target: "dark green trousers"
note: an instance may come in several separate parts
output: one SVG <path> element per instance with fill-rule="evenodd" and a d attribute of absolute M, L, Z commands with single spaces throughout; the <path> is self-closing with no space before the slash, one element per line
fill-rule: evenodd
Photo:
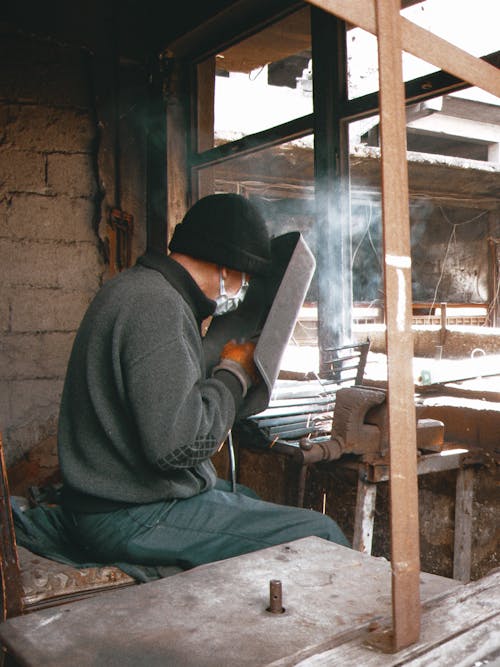
<path fill-rule="evenodd" d="M 312 510 L 280 505 L 260 500 L 251 490 L 238 484 L 237 492 L 231 492 L 227 482 L 220 479 L 214 489 L 187 499 L 159 502 L 122 509 L 107 513 L 72 513 L 73 538 L 87 549 L 89 557 L 100 562 L 125 562 L 148 565 L 179 565 L 186 569 L 205 563 L 220 560 L 309 536 L 317 536 L 345 546 L 350 546 L 339 527 L 331 518 Z"/>

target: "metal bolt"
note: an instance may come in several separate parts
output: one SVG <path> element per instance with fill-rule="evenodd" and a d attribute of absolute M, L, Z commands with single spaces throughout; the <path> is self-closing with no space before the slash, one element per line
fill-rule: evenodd
<path fill-rule="evenodd" d="M 281 614 L 285 612 L 285 609 L 282 605 L 282 584 L 280 580 L 272 579 L 274 580 L 270 580 L 270 603 L 267 609 L 268 612 L 276 614 Z"/>

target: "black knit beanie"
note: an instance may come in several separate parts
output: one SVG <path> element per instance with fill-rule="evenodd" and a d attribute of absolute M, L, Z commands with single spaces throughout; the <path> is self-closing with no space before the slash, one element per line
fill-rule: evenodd
<path fill-rule="evenodd" d="M 209 195 L 199 200 L 194 204 L 175 228 L 169 247 L 170 251 L 184 254 L 253 275 L 265 275 L 269 272 L 271 264 L 271 250 L 269 237 L 264 219 L 254 205 L 245 198 L 236 194 L 228 193 Z"/>

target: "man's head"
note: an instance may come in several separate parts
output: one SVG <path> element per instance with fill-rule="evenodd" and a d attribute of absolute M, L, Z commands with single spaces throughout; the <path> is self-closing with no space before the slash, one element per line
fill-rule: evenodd
<path fill-rule="evenodd" d="M 254 205 L 242 196 L 230 193 L 206 196 L 195 203 L 176 227 L 169 246 L 170 251 L 186 255 L 253 276 L 266 276 L 271 268 L 271 251 L 270 240 L 264 219 Z"/>

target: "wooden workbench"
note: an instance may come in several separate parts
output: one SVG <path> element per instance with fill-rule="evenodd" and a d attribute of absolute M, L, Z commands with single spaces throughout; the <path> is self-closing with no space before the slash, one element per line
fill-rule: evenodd
<path fill-rule="evenodd" d="M 22 666 L 81 667 L 136 667 L 141 664 L 151 667 L 222 667 L 226 666 L 255 667 L 306 664 L 381 665 L 396 664 L 391 657 L 366 646 L 372 630 L 382 627 L 391 620 L 391 573 L 388 561 L 312 537 L 196 568 L 169 578 L 103 594 L 97 597 L 14 618 L 0 625 L 0 640 Z M 434 575 L 421 573 L 421 599 L 424 604 L 423 629 L 426 647 L 443 643 L 447 633 L 457 635 L 472 622 L 459 606 L 472 586 Z M 499 611 L 499 596 L 483 584 L 483 591 L 475 606 L 474 625 L 484 616 L 490 618 Z M 281 581 L 285 613 L 268 613 L 270 581 L 274 579 Z M 440 605 L 453 620 L 453 632 L 439 611 Z M 431 623 L 433 634 L 429 640 L 426 623 Z M 324 663 L 308 662 L 326 656 Z M 448 664 L 435 661 L 432 666 Z M 499 577 L 490 585 L 498 585 Z"/>

